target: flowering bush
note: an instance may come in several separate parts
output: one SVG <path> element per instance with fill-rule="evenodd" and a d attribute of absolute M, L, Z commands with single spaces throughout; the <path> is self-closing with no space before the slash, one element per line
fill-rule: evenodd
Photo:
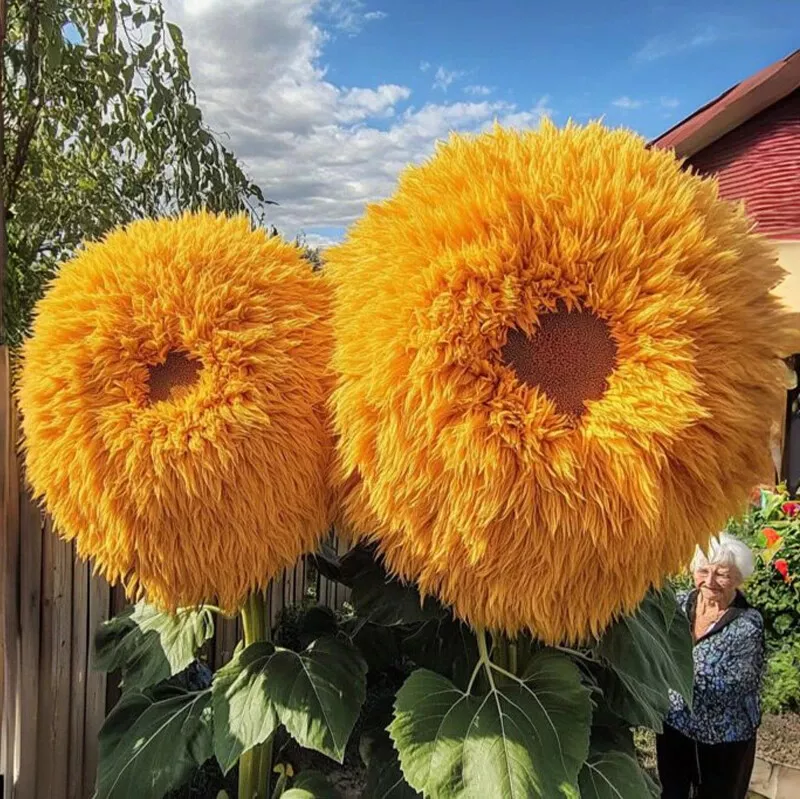
<path fill-rule="evenodd" d="M 764 616 L 770 650 L 781 649 L 786 638 L 800 637 L 800 502 L 790 501 L 784 486 L 774 490 L 760 489 L 757 501 L 743 519 L 731 525 L 740 536 L 750 543 L 756 556 L 756 568 L 747 585 L 747 598 Z"/>
<path fill-rule="evenodd" d="M 763 709 L 768 712 L 777 713 L 800 708 L 800 502 L 791 500 L 784 486 L 773 489 L 760 488 L 754 493 L 752 505 L 745 515 L 730 522 L 727 529 L 749 543 L 756 557 L 756 568 L 745 588 L 748 599 L 762 614 L 765 624 L 768 659 L 762 694 Z"/>

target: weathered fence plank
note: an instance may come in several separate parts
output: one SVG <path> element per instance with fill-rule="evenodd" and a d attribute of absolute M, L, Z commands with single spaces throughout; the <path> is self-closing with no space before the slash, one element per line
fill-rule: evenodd
<path fill-rule="evenodd" d="M 106 674 L 92 670 L 91 658 L 87 672 L 83 740 L 84 738 L 84 760 L 82 767 L 83 796 L 88 798 L 92 794 L 96 779 L 98 748 L 97 738 L 106 713 Z M 111 590 L 106 580 L 101 577 L 92 575 L 90 579 L 87 633 L 89 640 L 88 645 L 91 646 L 91 639 L 101 623 L 109 617 L 111 596 Z"/>
<path fill-rule="evenodd" d="M 20 552 L 20 685 L 19 692 L 22 715 L 18 741 L 19 773 L 19 797 L 36 797 L 38 695 L 40 678 L 40 654 L 43 545 L 44 526 L 41 512 L 25 491 L 20 494 L 20 540 L 25 543 Z"/>
<path fill-rule="evenodd" d="M 67 789 L 68 799 L 84 799 L 83 772 L 84 749 L 85 745 L 84 736 L 86 701 L 86 688 L 88 657 L 89 578 L 89 570 L 85 563 L 75 560 L 73 567 L 72 604 L 71 694 L 69 748 L 69 779 Z"/>
<path fill-rule="evenodd" d="M 0 736 L 0 764 L 9 787 L 5 789 L 8 798 L 19 796 L 14 787 L 19 771 L 19 750 L 15 744 L 20 717 L 19 679 L 20 675 L 19 630 L 19 574 L 20 534 L 19 514 L 20 494 L 16 454 L 17 426 L 11 394 L 11 381 L 9 351 L 4 345 L 0 350 L 0 456 L 4 467 L 3 484 L 0 488 L 2 548 L 0 552 L 0 592 L 3 596 L 2 641 L 3 676 L 3 715 Z"/>

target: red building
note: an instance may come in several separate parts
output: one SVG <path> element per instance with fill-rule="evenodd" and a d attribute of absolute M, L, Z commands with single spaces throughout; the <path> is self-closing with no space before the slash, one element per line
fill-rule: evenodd
<path fill-rule="evenodd" d="M 671 149 L 686 160 L 687 166 L 718 179 L 722 196 L 732 200 L 743 200 L 748 213 L 757 222 L 757 230 L 774 242 L 781 264 L 788 274 L 778 291 L 788 306 L 800 313 L 800 54 L 799 50 L 731 88 L 655 139 L 651 146 Z M 777 470 L 795 492 L 800 484 L 800 398 L 798 394 L 799 354 L 787 360 L 787 380 L 788 398 L 784 426 L 776 431 L 774 453 Z"/>

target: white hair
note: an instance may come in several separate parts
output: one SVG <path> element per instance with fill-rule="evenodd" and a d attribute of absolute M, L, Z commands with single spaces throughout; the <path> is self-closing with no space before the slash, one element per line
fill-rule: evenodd
<path fill-rule="evenodd" d="M 717 536 L 710 539 L 707 553 L 704 553 L 698 546 L 690 566 L 692 572 L 708 565 L 728 565 L 736 568 L 743 580 L 749 579 L 754 570 L 754 559 L 750 548 L 743 542 L 727 533 L 723 532 Z"/>

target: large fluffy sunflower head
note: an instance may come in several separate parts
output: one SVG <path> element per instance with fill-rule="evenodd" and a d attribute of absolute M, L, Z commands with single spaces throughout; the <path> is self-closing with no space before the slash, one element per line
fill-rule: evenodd
<path fill-rule="evenodd" d="M 22 414 L 28 480 L 51 512 L 57 528 L 112 581 L 123 580 L 130 597 L 145 595 L 151 602 L 168 609 L 216 599 L 225 609 L 235 610 L 247 594 L 314 547 L 330 521 L 326 487 L 332 447 L 326 413 L 331 336 L 328 286 L 302 257 L 299 249 L 251 228 L 248 220 L 200 213 L 175 219 L 139 221 L 89 246 L 63 268 L 37 309 L 32 338 L 25 344 L 18 396 Z"/>
<path fill-rule="evenodd" d="M 686 172 L 672 154 L 648 148 L 630 132 L 546 124 L 536 132 L 499 130 L 475 137 L 455 136 L 426 164 L 406 170 L 393 197 L 372 206 L 327 258 L 334 285 L 334 362 L 339 378 L 333 401 L 346 522 L 376 540 L 390 570 L 450 604 L 468 622 L 513 633 L 526 628 L 547 641 L 577 640 L 599 632 L 616 614 L 633 610 L 647 590 L 683 564 L 747 499 L 751 487 L 770 472 L 768 441 L 773 412 L 782 404 L 782 349 L 791 323 L 769 291 L 783 276 L 769 247 L 754 235 L 741 209 L 720 200 L 715 183 Z"/>

